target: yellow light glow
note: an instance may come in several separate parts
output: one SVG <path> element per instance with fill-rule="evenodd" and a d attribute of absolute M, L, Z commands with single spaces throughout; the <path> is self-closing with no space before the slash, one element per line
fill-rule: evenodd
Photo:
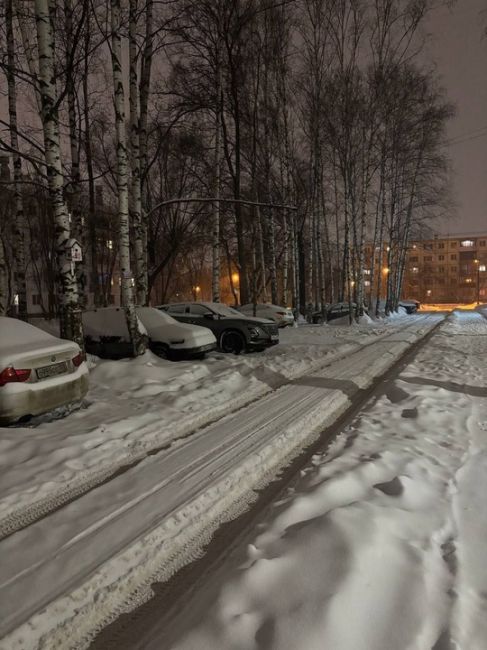
<path fill-rule="evenodd" d="M 233 274 L 232 272 L 232 281 L 235 285 L 236 284 L 239 282 L 239 276 L 238 272 L 234 272 Z"/>
<path fill-rule="evenodd" d="M 195 290 L 196 293 L 200 293 L 201 291 L 201 290 L 200 286 L 195 286 L 194 290 Z"/>
<path fill-rule="evenodd" d="M 388 267 L 384 267 L 383 269 L 383 273 L 386 274 L 387 274 L 391 271 L 390 270 Z"/>

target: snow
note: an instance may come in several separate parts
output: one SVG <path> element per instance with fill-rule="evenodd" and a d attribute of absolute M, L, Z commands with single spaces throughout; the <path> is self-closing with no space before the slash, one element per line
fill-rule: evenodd
<path fill-rule="evenodd" d="M 234 516 L 254 498 L 254 489 L 264 484 L 327 424 L 331 423 L 350 403 L 352 395 L 367 387 L 375 376 L 385 371 L 415 340 L 437 324 L 441 316 L 405 318 L 401 325 L 361 326 L 342 332 L 336 328 L 306 327 L 288 332 L 288 351 L 275 349 L 268 355 L 221 359 L 219 354 L 207 364 L 168 364 L 150 356 L 132 361 L 102 363 L 93 371 L 98 393 L 103 390 L 112 407 L 120 412 L 142 401 L 141 412 L 103 425 L 104 430 L 89 431 L 86 411 L 72 414 L 67 422 L 85 427 L 69 437 L 72 447 L 83 452 L 77 455 L 55 434 L 58 422 L 36 428 L 40 438 L 37 449 L 26 447 L 17 467 L 5 466 L 12 503 L 31 501 L 30 524 L 0 541 L 0 553 L 10 561 L 0 569 L 2 612 L 0 633 L 12 632 L 0 644 L 0 649 L 85 647 L 97 629 L 124 608 L 133 606 L 149 596 L 151 581 L 169 577 L 178 567 L 194 558 L 221 522 Z M 179 382 L 180 389 L 196 384 L 186 395 L 194 412 L 213 396 L 212 363 L 218 368 L 223 361 L 226 374 L 220 389 L 228 402 L 230 373 L 248 390 L 254 385 L 281 386 L 242 411 L 229 415 L 189 437 L 175 436 L 173 431 L 182 423 L 170 420 L 170 404 L 183 397 L 177 393 L 157 400 L 131 396 L 143 378 L 146 387 Z M 103 453 L 122 464 L 128 462 L 123 443 L 132 436 L 168 446 L 156 455 L 141 455 L 138 462 L 110 480 L 79 494 L 64 477 L 63 483 L 55 471 L 60 468 L 79 479 L 88 466 L 90 480 L 95 479 Z M 16 428 L 17 438 L 5 446 L 5 457 L 16 457 L 22 444 Z M 44 493 L 50 497 L 50 515 L 43 518 L 38 496 Z M 74 501 L 59 508 L 60 485 Z M 304 368 L 308 370 L 314 366 L 313 375 L 284 381 Z M 24 490 L 27 472 L 36 489 Z M 339 357 L 339 361 L 320 370 L 324 361 Z M 23 519 L 11 519 L 17 526 Z"/>
<path fill-rule="evenodd" d="M 455 313 L 398 377 L 384 387 L 384 393 L 347 428 L 324 455 L 314 457 L 296 490 L 274 508 L 274 513 L 249 547 L 246 565 L 230 572 L 217 600 L 198 615 L 203 622 L 184 636 L 174 647 L 178 650 L 247 650 L 261 648 L 313 650 L 328 648 L 335 650 L 420 650 L 441 649 L 484 650 L 487 646 L 487 568 L 485 544 L 487 537 L 487 404 L 487 322 L 477 313 Z M 144 642 L 144 650 L 159 648 L 157 629 Z"/>
<path fill-rule="evenodd" d="M 45 342 L 54 343 L 53 339 L 54 337 L 38 328 L 17 319 L 2 316 L 0 319 L 0 351 L 3 352 L 8 349 L 9 350 L 14 347 L 34 344 L 40 342 L 47 343 Z"/>
<path fill-rule="evenodd" d="M 78 483 L 85 483 L 90 477 L 112 472 L 118 466 L 143 456 L 152 449 L 160 447 L 269 392 L 289 380 L 317 368 L 401 327 L 415 322 L 408 318 L 393 324 L 385 323 L 348 328 L 313 326 L 287 329 L 281 333 L 281 343 L 262 353 L 237 356 L 213 353 L 204 361 L 174 363 L 160 359 L 149 352 L 135 360 L 99 361 L 90 374 L 90 387 L 85 408 L 70 415 L 69 420 L 46 417 L 36 419 L 34 426 L 1 429 L 0 448 L 1 491 L 0 506 L 0 519 L 29 507 L 33 500 L 45 499 Z"/>

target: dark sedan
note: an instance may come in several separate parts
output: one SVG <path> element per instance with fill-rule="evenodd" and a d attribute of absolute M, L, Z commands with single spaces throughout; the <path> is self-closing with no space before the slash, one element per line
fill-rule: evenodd
<path fill-rule="evenodd" d="M 246 316 L 234 309 L 220 303 L 202 302 L 191 302 L 189 303 L 176 303 L 163 305 L 157 308 L 164 310 L 181 323 L 188 323 L 206 327 L 213 332 L 222 351 L 237 354 L 244 351 L 253 351 L 262 350 L 279 342 L 278 326 L 271 321 L 265 319 Z"/>

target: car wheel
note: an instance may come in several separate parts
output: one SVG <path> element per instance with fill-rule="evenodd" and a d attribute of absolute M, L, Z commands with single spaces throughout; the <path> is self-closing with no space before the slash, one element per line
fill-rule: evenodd
<path fill-rule="evenodd" d="M 223 352 L 236 354 L 240 354 L 244 350 L 246 345 L 244 337 L 238 332 L 233 330 L 229 330 L 223 332 L 220 338 L 220 347 Z"/>
<path fill-rule="evenodd" d="M 166 345 L 160 344 L 154 344 L 152 347 L 152 351 L 160 358 L 162 359 L 169 360 L 170 355 L 169 354 L 169 350 Z"/>

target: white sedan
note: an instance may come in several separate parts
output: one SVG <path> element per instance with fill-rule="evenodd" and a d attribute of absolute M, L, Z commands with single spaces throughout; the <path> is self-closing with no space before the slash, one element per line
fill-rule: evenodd
<path fill-rule="evenodd" d="M 81 401 L 88 390 L 88 369 L 79 346 L 75 343 L 51 335 L 32 325 L 14 318 L 0 317 L 0 425 L 9 424 L 28 417 L 48 412 L 58 407 Z"/>
<path fill-rule="evenodd" d="M 280 327 L 292 326 L 294 323 L 294 315 L 292 309 L 287 307 L 283 307 L 268 303 L 255 304 L 255 316 L 274 321 Z M 254 304 L 250 303 L 237 308 L 243 313 L 248 316 L 254 316 Z"/>
<path fill-rule="evenodd" d="M 193 358 L 202 358 L 208 352 L 217 348 L 216 336 L 208 329 L 197 325 L 180 323 L 165 312 L 151 307 L 137 307 L 137 316 L 145 328 L 149 337 L 149 345 L 152 351 L 159 356 L 173 360 L 177 360 Z"/>

